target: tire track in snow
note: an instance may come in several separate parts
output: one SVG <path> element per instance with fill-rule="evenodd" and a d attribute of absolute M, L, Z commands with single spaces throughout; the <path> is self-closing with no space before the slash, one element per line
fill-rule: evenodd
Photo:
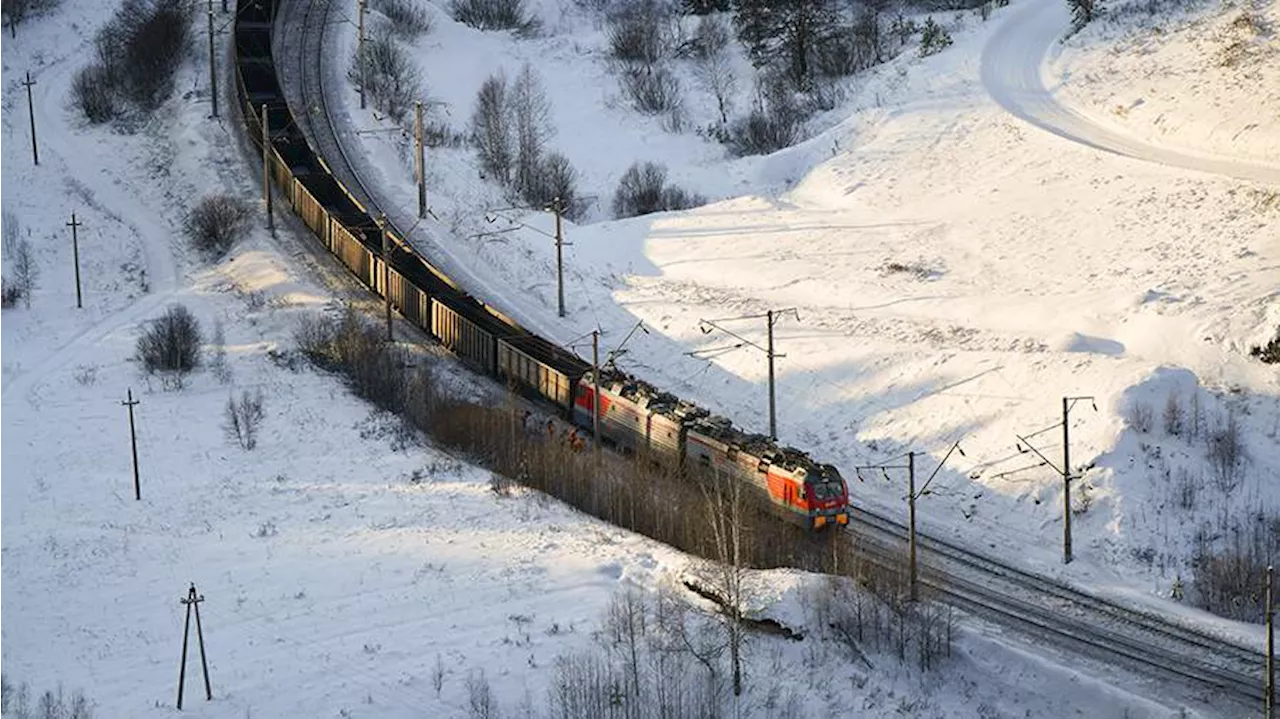
<path fill-rule="evenodd" d="M 1280 167 L 1246 159 L 1215 156 L 1150 144 L 1106 126 L 1059 101 L 1045 84 L 1043 70 L 1053 45 L 1064 35 L 1071 22 L 1066 3 L 1038 0 L 1028 4 L 1006 20 L 983 49 L 981 60 L 981 79 L 990 96 L 1009 113 L 1035 126 L 1065 139 L 1099 150 L 1149 162 L 1263 183 L 1280 184 Z"/>

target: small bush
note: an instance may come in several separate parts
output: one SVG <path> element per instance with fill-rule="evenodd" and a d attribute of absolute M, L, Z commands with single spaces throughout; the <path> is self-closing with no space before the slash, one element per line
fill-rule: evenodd
<path fill-rule="evenodd" d="M 393 345 L 386 342 L 384 332 L 379 326 L 364 319 L 348 307 L 340 318 L 324 317 L 306 318 L 299 324 L 295 336 L 299 349 L 316 365 L 342 375 L 357 396 L 370 402 L 380 409 L 392 412 L 403 411 L 407 395 L 403 356 Z"/>
<path fill-rule="evenodd" d="M 949 33 L 945 28 L 938 24 L 930 16 L 921 30 L 921 39 L 918 53 L 921 58 L 936 54 L 952 44 L 952 39 Z"/>
<path fill-rule="evenodd" d="M 431 28 L 430 19 L 422 4 L 413 0 L 375 0 L 371 4 L 372 8 L 382 14 L 390 21 L 389 32 L 403 39 L 412 39 L 423 35 L 429 32 Z"/>
<path fill-rule="evenodd" d="M 184 305 L 173 305 L 160 317 L 149 322 L 137 342 L 136 355 L 146 373 L 169 372 L 180 376 L 193 370 L 198 366 L 202 336 L 198 321 Z"/>
<path fill-rule="evenodd" d="M 20 290 L 22 298 L 26 307 L 30 309 L 31 299 L 36 288 L 39 275 L 39 267 L 37 263 L 29 239 L 23 238 L 17 242 L 15 254 L 11 255 L 12 269 L 15 286 Z"/>
<path fill-rule="evenodd" d="M 1267 566 L 1273 565 L 1280 556 L 1280 517 L 1258 513 L 1249 517 L 1245 528 L 1235 527 L 1230 545 L 1215 550 L 1208 547 L 1202 535 L 1193 561 L 1195 598 L 1198 606 L 1225 617 L 1239 620 L 1259 623 L 1265 621 L 1264 595 L 1261 590 L 1265 580 Z"/>
<path fill-rule="evenodd" d="M 83 113 L 90 123 L 98 124 L 110 121 L 119 117 L 122 111 L 116 91 L 116 81 L 107 67 L 96 63 L 83 68 L 76 74 L 72 85 L 73 105 Z"/>
<path fill-rule="evenodd" d="M 566 157 L 559 153 L 554 152 L 547 155 L 530 185 L 525 188 L 524 201 L 534 208 L 550 206 L 557 198 L 560 202 L 563 216 L 576 220 L 581 217 L 585 210 L 585 204 L 578 199 L 576 186 L 577 173 Z"/>
<path fill-rule="evenodd" d="M 184 230 L 193 248 L 209 257 L 219 257 L 225 254 L 243 234 L 251 215 L 252 210 L 248 203 L 234 196 L 222 194 L 207 195 L 189 212 L 184 222 Z"/>
<path fill-rule="evenodd" d="M 73 104 L 92 122 L 105 122 L 122 114 L 122 105 L 126 102 L 146 118 L 172 94 L 174 77 L 190 46 L 192 38 L 190 16 L 182 0 L 125 0 L 114 16 L 99 32 L 95 40 L 97 60 L 78 74 L 72 84 Z"/>
<path fill-rule="evenodd" d="M 795 114 L 788 112 L 771 112 L 763 108 L 758 107 L 749 114 L 733 121 L 728 128 L 727 143 L 730 152 L 739 157 L 751 155 L 766 154 L 788 147 L 795 142 L 799 134 L 799 119 Z"/>
<path fill-rule="evenodd" d="M 669 54 L 674 44 L 677 27 L 673 27 L 674 9 L 659 0 L 642 0 L 611 16 L 609 20 L 608 41 L 612 57 L 620 62 L 637 64 L 643 66 L 653 66 Z"/>
<path fill-rule="evenodd" d="M 16 307 L 17 303 L 23 299 L 23 294 L 21 290 L 15 283 L 11 283 L 7 277 L 0 277 L 0 307 L 7 309 Z"/>
<path fill-rule="evenodd" d="M 664 67 L 632 67 L 625 70 L 621 76 L 622 87 L 638 112 L 649 114 L 659 114 L 669 112 L 679 107 L 682 102 L 679 82 L 673 73 Z"/>
<path fill-rule="evenodd" d="M 1126 414 L 1126 420 L 1130 428 L 1138 432 L 1145 434 L 1150 432 L 1152 428 L 1153 414 L 1152 407 L 1148 404 L 1136 401 L 1129 405 Z"/>
<path fill-rule="evenodd" d="M 613 201 L 613 209 L 616 216 L 620 218 L 637 216 L 656 212 L 687 209 L 705 203 L 705 198 L 694 193 L 689 193 L 678 187 L 666 184 L 667 168 L 661 164 L 650 162 L 641 163 L 637 162 L 628 169 L 621 179 Z"/>
<path fill-rule="evenodd" d="M 391 33 L 384 29 L 374 33 L 364 41 L 364 69 L 362 77 L 359 49 L 353 56 L 348 78 L 358 84 L 363 81 L 367 95 L 375 108 L 399 122 L 403 122 L 420 94 L 420 83 L 417 69 L 408 55 L 394 39 Z"/>
<path fill-rule="evenodd" d="M 244 391 L 238 400 L 233 396 L 229 398 L 225 410 L 224 430 L 229 440 L 234 440 L 243 450 L 250 451 L 256 448 L 259 429 L 262 421 L 265 417 L 264 401 L 261 390 L 251 395 L 248 391 Z"/>
<path fill-rule="evenodd" d="M 1267 364 L 1280 364 L 1280 328 L 1277 328 L 1277 332 L 1276 336 L 1266 343 L 1262 345 L 1257 345 L 1251 348 L 1250 355 Z"/>
<path fill-rule="evenodd" d="M 497 30 L 513 30 L 520 34 L 529 34 L 537 30 L 537 23 L 529 14 L 526 0 L 451 0 L 450 11 L 455 20 L 482 31 Z"/>
<path fill-rule="evenodd" d="M 18 235 L 22 234 L 22 224 L 18 220 L 18 216 L 8 210 L 0 209 L 0 255 L 7 257 L 13 257 L 18 250 Z"/>
<path fill-rule="evenodd" d="M 732 34 L 728 23 L 723 17 L 714 15 L 704 15 L 699 21 L 694 33 L 691 51 L 694 57 L 700 60 L 706 60 L 721 55 L 729 45 L 732 40 Z"/>

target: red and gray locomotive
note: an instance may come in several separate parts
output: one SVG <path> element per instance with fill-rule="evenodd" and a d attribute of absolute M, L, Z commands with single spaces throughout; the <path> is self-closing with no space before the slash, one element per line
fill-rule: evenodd
<path fill-rule="evenodd" d="M 603 370 L 600 379 L 600 438 L 627 452 L 636 453 L 664 465 L 684 472 L 715 472 L 742 482 L 785 519 L 816 531 L 828 525 L 844 526 L 849 520 L 847 484 L 833 465 L 817 463 L 799 449 L 780 447 L 767 436 L 742 432 L 725 419 L 619 371 Z M 590 370 L 580 378 L 575 388 L 572 417 L 574 423 L 590 432 L 595 391 Z"/>

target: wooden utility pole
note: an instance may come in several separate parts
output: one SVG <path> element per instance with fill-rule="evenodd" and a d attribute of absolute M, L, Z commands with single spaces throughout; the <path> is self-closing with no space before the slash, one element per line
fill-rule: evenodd
<path fill-rule="evenodd" d="M 593 438 L 597 460 L 600 456 L 600 446 L 601 442 L 600 433 L 600 371 L 598 346 L 599 348 L 599 330 L 592 330 L 592 369 L 593 387 L 592 416 Z"/>
<path fill-rule="evenodd" d="M 269 127 L 268 105 L 264 102 L 261 106 L 262 143 L 263 153 L 264 194 L 267 218 L 267 228 L 274 233 L 274 228 L 271 187 L 271 166 L 270 162 L 271 146 Z"/>
<path fill-rule="evenodd" d="M 359 86 L 360 108 L 365 110 L 366 106 L 366 76 L 364 44 L 365 44 L 365 18 L 366 0 L 358 0 L 358 38 L 357 61 L 359 68 Z"/>
<path fill-rule="evenodd" d="M 36 81 L 32 80 L 29 71 L 27 71 L 25 81 L 21 83 L 26 89 L 28 100 L 32 147 L 34 164 L 38 166 L 39 163 L 33 100 L 31 87 L 36 84 Z"/>
<path fill-rule="evenodd" d="M 767 310 L 767 348 L 768 370 L 770 438 L 776 440 L 777 435 L 775 376 L 775 366 L 774 335 L 773 331 L 774 323 L 774 315 L 772 310 Z"/>
<path fill-rule="evenodd" d="M 418 196 L 418 218 L 425 218 L 427 210 L 425 178 L 424 124 L 423 103 L 419 100 L 415 105 L 415 132 L 416 154 L 416 173 Z"/>
<path fill-rule="evenodd" d="M 918 600 L 917 547 L 916 532 L 916 502 L 917 496 L 915 482 L 915 464 L 914 460 L 915 452 L 908 452 L 908 473 L 909 539 L 909 592 L 910 600 L 914 602 Z"/>
<path fill-rule="evenodd" d="M 65 224 L 71 228 L 73 243 L 73 258 L 76 292 L 77 309 L 82 308 L 82 296 L 80 272 L 78 256 L 78 237 L 77 230 L 83 223 L 78 222 L 74 212 L 71 214 L 71 221 Z"/>
<path fill-rule="evenodd" d="M 558 315 L 562 318 L 566 316 L 563 276 L 563 254 L 562 249 L 564 244 L 562 226 L 562 207 L 560 197 L 555 197 L 552 202 L 552 210 L 555 216 L 555 234 L 557 269 Z"/>
<path fill-rule="evenodd" d="M 1063 456 L 1063 464 L 1062 471 L 1064 484 L 1063 503 L 1064 520 L 1063 525 L 1063 538 L 1064 546 L 1063 563 L 1068 564 L 1073 560 L 1072 549 L 1070 487 L 1071 473 L 1069 441 L 1069 400 L 1066 396 L 1062 398 Z"/>
<path fill-rule="evenodd" d="M 192 613 L 194 609 L 203 676 L 206 689 L 206 700 L 211 701 L 212 697 L 211 688 L 198 604 L 204 600 L 203 596 L 197 594 L 196 588 L 192 582 L 186 597 L 179 601 L 187 607 L 184 629 L 182 651 L 177 700 L 177 709 L 182 709 L 189 638 L 189 631 Z"/>
<path fill-rule="evenodd" d="M 387 220 L 385 214 L 379 214 L 376 222 L 379 230 L 381 243 L 382 277 L 386 327 L 386 342 L 394 342 L 393 334 L 392 311 L 390 285 L 390 259 L 389 236 L 387 228 Z"/>
<path fill-rule="evenodd" d="M 218 95 L 216 71 L 213 0 L 208 0 L 207 12 L 209 53 L 209 66 L 211 93 L 212 109 L 212 117 L 216 119 L 219 115 L 218 110 Z M 225 0 L 224 2 L 224 12 L 225 10 Z"/>
<path fill-rule="evenodd" d="M 128 408 L 128 417 L 131 440 L 132 467 L 133 471 L 135 494 L 135 500 L 140 502 L 140 483 L 135 426 L 134 419 L 134 407 L 141 402 L 132 398 L 131 387 L 127 392 L 127 400 L 120 403 Z"/>
<path fill-rule="evenodd" d="M 1275 645 L 1274 624 L 1275 617 L 1273 566 L 1268 566 L 1266 574 L 1265 609 L 1266 615 L 1267 649 L 1264 700 L 1265 715 L 1266 719 L 1276 719 Z"/>

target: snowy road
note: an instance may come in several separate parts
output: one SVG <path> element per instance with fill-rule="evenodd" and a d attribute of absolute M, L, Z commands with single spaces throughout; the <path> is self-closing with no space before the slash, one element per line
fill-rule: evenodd
<path fill-rule="evenodd" d="M 1065 33 L 1070 23 L 1068 7 L 1062 2 L 1037 2 L 1028 4 L 1007 20 L 984 48 L 981 60 L 981 76 L 983 84 L 996 102 L 1016 117 L 1063 138 L 1111 153 L 1170 166 L 1259 182 L 1280 184 L 1280 167 L 1249 160 L 1193 153 L 1185 150 L 1150 144 L 1112 128 L 1060 102 L 1044 81 L 1044 65 L 1054 45 Z"/>

